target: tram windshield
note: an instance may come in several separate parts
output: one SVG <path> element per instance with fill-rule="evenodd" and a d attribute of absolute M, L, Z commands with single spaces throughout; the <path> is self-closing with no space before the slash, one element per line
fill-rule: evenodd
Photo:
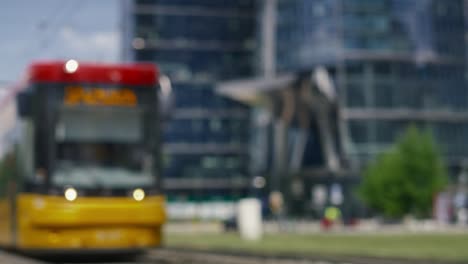
<path fill-rule="evenodd" d="M 86 188 L 124 188 L 153 186 L 155 182 L 153 167 L 153 156 L 148 146 L 148 137 L 145 137 L 145 124 L 143 116 L 144 110 L 137 108 L 121 108 L 65 107 L 60 109 L 55 128 L 55 167 L 51 182 L 55 186 L 65 186 L 69 185 Z"/>

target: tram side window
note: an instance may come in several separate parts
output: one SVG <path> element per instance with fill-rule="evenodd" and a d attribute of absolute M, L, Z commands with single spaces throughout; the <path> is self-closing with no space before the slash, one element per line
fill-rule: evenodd
<path fill-rule="evenodd" d="M 33 110 L 32 105 L 33 90 L 32 87 L 28 87 L 27 89 L 17 94 L 17 105 L 19 120 L 19 135 L 17 149 L 17 153 L 18 171 L 22 179 L 26 179 L 33 180 L 34 176 L 34 123 L 31 115 Z"/>
<path fill-rule="evenodd" d="M 15 174 L 15 157 L 13 148 L 8 146 L 9 143 L 1 142 L 0 146 L 2 153 L 0 153 L 0 198 L 4 198 L 8 194 L 9 190 L 9 183 Z"/>
<path fill-rule="evenodd" d="M 31 102 L 32 94 L 32 89 L 30 88 L 29 87 L 26 91 L 22 92 L 17 95 L 18 111 L 19 115 L 22 117 L 27 117 L 31 115 L 32 107 L 32 100 Z"/>
<path fill-rule="evenodd" d="M 28 119 L 22 119 L 20 125 L 20 136 L 18 144 L 18 160 L 20 173 L 22 178 L 32 180 L 34 176 L 34 126 L 32 120 Z"/>
<path fill-rule="evenodd" d="M 16 106 L 15 101 L 7 100 L 4 104 L 0 105 L 0 192 L 1 196 L 5 194 L 7 190 L 7 186 L 8 182 L 12 179 L 15 174 L 15 144 L 16 138 L 15 131 L 16 133 L 15 127 L 17 118 L 16 113 Z"/>

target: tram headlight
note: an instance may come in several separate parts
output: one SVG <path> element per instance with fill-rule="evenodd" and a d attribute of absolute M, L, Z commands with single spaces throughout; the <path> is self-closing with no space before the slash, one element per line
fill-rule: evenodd
<path fill-rule="evenodd" d="M 75 73 L 77 70 L 79 66 L 79 64 L 76 60 L 70 59 L 72 60 L 68 60 L 65 64 L 65 72 L 68 73 Z"/>
<path fill-rule="evenodd" d="M 67 188 L 64 193 L 65 199 L 69 201 L 73 201 L 77 199 L 78 194 L 76 190 L 77 189 L 71 188 Z"/>
<path fill-rule="evenodd" d="M 145 197 L 145 193 L 143 189 L 138 188 L 134 190 L 132 195 L 135 200 L 138 201 L 142 201 Z"/>

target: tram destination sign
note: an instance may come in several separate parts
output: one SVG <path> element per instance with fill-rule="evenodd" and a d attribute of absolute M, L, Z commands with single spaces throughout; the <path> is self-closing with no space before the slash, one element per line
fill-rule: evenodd
<path fill-rule="evenodd" d="M 132 107 L 138 105 L 138 99 L 134 91 L 128 88 L 109 89 L 99 88 L 86 88 L 79 86 L 69 86 L 65 88 L 64 104 L 68 106 L 84 105 L 101 106 L 121 106 Z"/>

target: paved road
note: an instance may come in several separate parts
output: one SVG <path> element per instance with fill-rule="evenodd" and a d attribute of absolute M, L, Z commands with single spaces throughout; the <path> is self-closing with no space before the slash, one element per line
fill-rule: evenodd
<path fill-rule="evenodd" d="M 0 264 L 73 264 L 145 264 L 261 264 L 265 263 L 278 264 L 354 264 L 349 262 L 330 262 L 306 260 L 294 259 L 281 259 L 270 257 L 263 257 L 217 254 L 201 252 L 187 251 L 181 251 L 169 249 L 158 249 L 133 259 L 125 260 L 114 259 L 112 260 L 101 260 L 97 262 L 93 259 L 86 258 L 57 260 L 49 262 L 28 258 L 14 254 L 3 252 L 0 253 Z"/>
<path fill-rule="evenodd" d="M 43 262 L 21 256 L 7 252 L 3 251 L 0 251 L 0 264 L 43 264 Z"/>
<path fill-rule="evenodd" d="M 296 257 L 279 257 L 230 254 L 214 253 L 189 250 L 163 249 L 150 251 L 136 258 L 125 260 L 116 259 L 110 260 L 101 260 L 97 263 L 95 259 L 68 259 L 50 262 L 46 262 L 23 257 L 4 252 L 0 252 L 0 264 L 57 264 L 99 264 L 177 264 L 261 264 L 265 263 L 272 264 L 414 264 L 447 264 L 445 263 L 437 262 L 397 260 L 383 259 L 361 258 L 355 257 L 347 259 L 340 257 L 332 258 L 334 257 L 321 258 L 327 260 L 316 260 L 308 258 L 307 259 Z"/>
<path fill-rule="evenodd" d="M 186 263 L 195 264 L 259 264 L 263 263 L 280 264 L 332 264 L 332 262 L 328 262 L 296 259 L 281 259 L 270 257 L 264 257 L 246 256 L 234 255 L 216 254 L 200 252 L 183 251 L 179 251 L 167 249 L 163 249 L 147 253 L 146 258 L 157 262 L 155 263 L 180 264 Z M 336 263 L 337 264 L 353 264 L 348 262 L 342 262 Z"/>

